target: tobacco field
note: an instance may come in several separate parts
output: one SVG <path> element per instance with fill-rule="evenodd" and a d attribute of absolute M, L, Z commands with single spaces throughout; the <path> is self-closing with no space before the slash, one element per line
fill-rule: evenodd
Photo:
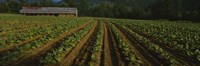
<path fill-rule="evenodd" d="M 177 21 L 155 20 L 141 20 L 119 19 L 104 18 L 86 17 L 64 17 L 42 16 L 33 16 L 11 15 L 4 15 L 0 14 L 0 66 L 196 66 L 200 65 L 200 24 L 187 21 Z"/>

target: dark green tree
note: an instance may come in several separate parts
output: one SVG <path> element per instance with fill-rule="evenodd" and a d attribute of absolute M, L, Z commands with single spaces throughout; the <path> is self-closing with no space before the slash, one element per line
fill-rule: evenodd
<path fill-rule="evenodd" d="M 92 14 L 93 16 L 102 17 L 114 17 L 113 10 L 114 5 L 110 2 L 106 1 L 107 2 L 104 2 L 99 5 L 96 5 L 95 8 L 94 6 L 92 10 L 93 10 Z"/>
<path fill-rule="evenodd" d="M 77 5 L 77 0 L 68 0 L 67 2 L 69 3 L 69 7 L 76 7 Z"/>
<path fill-rule="evenodd" d="M 19 3 L 15 0 L 7 0 L 4 5 L 6 6 L 4 7 L 6 11 L 6 12 L 11 13 L 18 13 L 18 12 L 21 7 Z"/>
<path fill-rule="evenodd" d="M 80 5 L 79 3 L 78 8 L 80 16 L 89 16 L 91 12 L 91 10 L 89 6 L 89 0 L 80 0 Z"/>
<path fill-rule="evenodd" d="M 0 5 L 0 13 L 4 13 L 8 11 L 9 10 L 8 6 L 9 7 L 7 2 L 1 2 Z"/>
<path fill-rule="evenodd" d="M 156 18 L 169 19 L 174 18 L 175 14 L 175 12 L 174 5 L 172 0 L 159 0 L 151 6 L 152 17 L 153 16 Z"/>
<path fill-rule="evenodd" d="M 52 0 L 40 0 L 39 2 L 39 6 L 47 7 L 54 6 L 54 4 Z"/>
<path fill-rule="evenodd" d="M 64 2 L 62 2 L 57 6 L 62 7 L 68 7 L 69 6 L 68 3 Z"/>

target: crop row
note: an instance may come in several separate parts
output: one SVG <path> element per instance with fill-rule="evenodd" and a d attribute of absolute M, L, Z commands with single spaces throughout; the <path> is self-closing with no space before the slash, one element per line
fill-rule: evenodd
<path fill-rule="evenodd" d="M 90 66 L 95 66 L 99 64 L 100 64 L 101 56 L 100 57 L 101 54 L 103 42 L 103 34 L 104 36 L 103 32 L 104 33 L 103 29 L 104 31 L 103 26 L 102 22 L 101 21 L 100 25 L 97 30 L 98 30 L 97 33 L 96 37 L 97 35 L 96 42 L 94 43 L 92 43 L 92 51 L 91 49 L 92 54 L 90 58 L 91 60 L 89 63 Z"/>
<path fill-rule="evenodd" d="M 118 29 L 113 25 L 111 23 L 110 26 L 111 26 L 113 31 L 114 31 L 114 35 L 117 41 L 119 41 L 118 44 L 118 46 L 122 54 L 128 62 L 130 66 L 131 65 L 138 65 L 142 64 L 142 60 L 138 57 L 134 51 L 131 50 L 133 49 L 131 49 L 129 44 L 128 43 L 124 38 L 125 37 L 121 37 L 123 36 L 119 33 Z"/>
<path fill-rule="evenodd" d="M 162 24 L 162 22 L 157 24 L 151 23 L 152 22 L 139 21 L 139 22 L 124 20 L 119 20 L 121 21 L 116 21 L 115 23 L 121 26 L 125 29 L 132 33 L 139 41 L 145 44 L 149 47 L 150 50 L 153 50 L 159 54 L 167 60 L 168 60 L 170 64 L 180 64 L 180 62 L 182 63 L 186 60 L 182 61 L 183 59 L 178 58 L 174 58 L 178 56 L 174 56 L 173 52 L 168 50 L 169 49 L 171 49 L 175 51 L 175 53 L 177 53 L 190 56 L 191 57 L 188 57 L 182 56 L 186 58 L 192 59 L 193 56 L 196 56 L 196 59 L 200 60 L 199 55 L 199 49 L 196 47 L 199 47 L 198 44 L 199 41 L 195 41 L 200 39 L 195 39 L 191 37 L 182 36 L 180 35 L 178 36 L 177 34 L 189 34 L 189 36 L 191 32 L 187 32 L 188 29 L 189 30 L 197 31 L 198 30 L 194 29 L 188 27 L 185 27 L 185 29 L 187 28 L 187 30 L 181 30 L 180 29 L 180 28 L 184 29 L 184 28 L 183 26 L 171 25 L 167 23 Z M 167 46 L 171 48 L 165 49 L 161 48 L 160 45 L 157 45 L 158 43 L 160 44 L 164 44 L 161 46 Z M 197 36 L 198 34 L 198 33 L 194 33 L 190 35 Z M 183 39 L 185 43 L 181 42 Z M 181 52 L 176 52 L 179 51 L 182 50 Z M 195 64 L 197 63 L 193 62 L 191 63 L 195 63 Z M 195 59 L 191 60 L 194 61 Z M 189 43 L 189 44 L 186 43 L 190 42 Z M 174 37 L 169 37 L 172 36 Z M 179 24 L 178 22 L 177 24 Z M 157 44 L 155 44 L 156 42 Z M 181 46 L 183 47 L 180 47 Z"/>
<path fill-rule="evenodd" d="M 79 31 L 75 33 L 71 36 L 70 37 L 66 37 L 67 39 L 62 42 L 59 46 L 60 47 L 55 48 L 44 57 L 40 60 L 41 64 L 47 65 L 52 64 L 57 64 L 61 62 L 62 58 L 66 56 L 66 54 L 70 52 L 76 45 L 77 43 L 78 45 L 78 43 L 81 39 L 82 38 L 83 38 L 86 33 L 87 35 L 87 33 L 90 29 L 92 26 L 92 24 L 90 24 L 90 25 Z"/>
<path fill-rule="evenodd" d="M 83 23 L 83 21 L 73 20 L 69 20 L 69 21 L 58 23 L 55 24 L 50 26 L 43 26 L 37 27 L 24 31 L 16 32 L 12 32 L 8 33 L 5 35 L 1 35 L 2 38 L 0 38 L 1 42 L 0 40 L 0 47 L 3 47 L 1 48 L 5 47 L 10 44 L 17 44 L 22 41 L 27 40 L 37 35 L 44 34 L 44 33 L 48 33 L 51 29 L 55 28 L 62 29 L 63 27 L 70 28 L 74 28 L 74 26 L 77 26 L 77 23 Z M 85 19 L 81 19 L 84 20 L 85 22 Z M 63 30 L 62 32 L 64 32 Z"/>
<path fill-rule="evenodd" d="M 72 22 L 68 22 L 68 24 L 60 25 L 56 25 L 51 28 L 47 28 L 43 31 L 40 32 L 44 32 L 48 33 L 46 34 L 40 38 L 33 41 L 29 42 L 22 46 L 20 46 L 15 50 L 10 50 L 7 52 L 3 54 L 0 55 L 2 55 L 1 59 L 0 64 L 10 64 L 11 62 L 12 61 L 17 61 L 17 60 L 31 52 L 44 44 L 45 44 L 49 41 L 51 41 L 58 36 L 64 32 L 68 32 L 69 30 L 82 24 L 86 21 L 84 20 L 77 22 L 76 21 Z M 42 30 L 41 28 L 40 30 Z M 9 60 L 10 62 L 8 62 Z"/>

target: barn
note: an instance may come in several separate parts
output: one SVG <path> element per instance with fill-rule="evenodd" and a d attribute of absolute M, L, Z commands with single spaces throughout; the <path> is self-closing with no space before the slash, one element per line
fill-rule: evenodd
<path fill-rule="evenodd" d="M 73 16 L 77 17 L 78 16 L 78 12 L 77 8 L 62 7 L 22 7 L 22 9 L 20 11 L 21 14 L 25 15 L 40 16 L 48 15 L 49 16 Z"/>

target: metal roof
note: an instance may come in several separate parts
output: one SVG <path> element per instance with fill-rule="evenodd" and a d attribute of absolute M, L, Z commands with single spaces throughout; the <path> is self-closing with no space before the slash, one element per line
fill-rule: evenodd
<path fill-rule="evenodd" d="M 63 7 L 23 7 L 20 11 L 20 13 L 72 13 L 76 14 L 78 12 L 77 8 L 73 8 Z"/>

